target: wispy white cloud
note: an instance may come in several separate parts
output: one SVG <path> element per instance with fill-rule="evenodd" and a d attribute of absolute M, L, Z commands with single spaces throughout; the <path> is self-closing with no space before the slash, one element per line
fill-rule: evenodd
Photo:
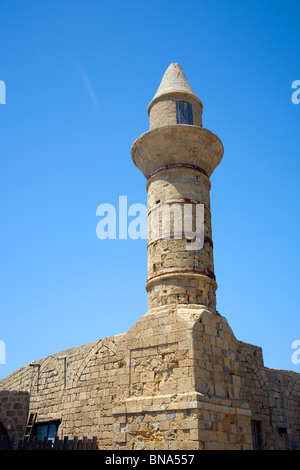
<path fill-rule="evenodd" d="M 99 103 L 93 87 L 91 83 L 90 79 L 83 65 L 80 65 L 82 77 L 83 77 L 84 83 L 92 103 L 96 110 L 99 111 L 100 109 Z"/>
<path fill-rule="evenodd" d="M 6 104 L 6 86 L 4 81 L 0 80 L 0 104 Z"/>

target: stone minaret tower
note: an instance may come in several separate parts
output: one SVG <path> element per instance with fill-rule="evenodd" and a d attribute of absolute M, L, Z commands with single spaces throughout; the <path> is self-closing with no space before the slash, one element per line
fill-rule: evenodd
<path fill-rule="evenodd" d="M 218 137 L 208 130 L 202 127 L 202 115 L 203 105 L 190 86 L 180 66 L 173 62 L 166 71 L 156 94 L 148 107 L 150 122 L 150 130 L 139 137 L 132 146 L 132 160 L 147 178 L 148 204 L 148 271 L 147 288 L 149 309 L 170 304 L 193 304 L 206 306 L 211 312 L 216 312 L 216 299 L 215 292 L 217 287 L 214 271 L 210 205 L 210 176 L 223 157 L 223 146 Z M 204 233 L 198 248 L 194 238 L 200 221 L 199 214 L 204 216 Z M 189 223 L 190 228 L 187 232 L 185 221 Z M 197 207 L 202 208 L 202 212 L 197 212 Z M 169 220 L 169 231 L 165 226 Z M 161 211 L 161 216 L 153 217 Z"/>

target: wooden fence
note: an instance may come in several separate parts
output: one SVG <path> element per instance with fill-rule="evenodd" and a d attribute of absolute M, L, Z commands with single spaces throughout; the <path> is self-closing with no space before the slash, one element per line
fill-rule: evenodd
<path fill-rule="evenodd" d="M 67 437 L 61 440 L 56 436 L 53 441 L 45 437 L 43 440 L 39 440 L 35 437 L 28 439 L 30 438 L 25 437 L 24 439 L 17 442 L 12 438 L 12 439 L 3 436 L 0 440 L 0 450 L 97 450 L 97 438 L 93 437 L 91 440 L 84 436 L 81 440 L 76 437 L 70 439 Z"/>

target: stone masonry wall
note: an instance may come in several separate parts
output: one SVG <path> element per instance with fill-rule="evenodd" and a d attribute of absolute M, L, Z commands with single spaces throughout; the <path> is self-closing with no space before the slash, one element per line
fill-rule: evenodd
<path fill-rule="evenodd" d="M 225 318 L 214 314 L 201 307 L 183 305 L 175 308 L 159 308 L 147 313 L 125 334 L 110 337 L 76 348 L 61 352 L 40 361 L 40 370 L 36 367 L 24 366 L 0 382 L 0 397 L 10 396 L 25 397 L 30 389 L 30 406 L 28 412 L 38 412 L 38 422 L 60 420 L 59 437 L 70 436 L 97 436 L 99 449 L 185 449 L 189 450 L 206 449 L 252 449 L 251 419 L 262 421 L 263 448 L 290 448 L 299 443 L 299 374 L 267 369 L 263 366 L 260 349 L 236 340 Z M 22 413 L 12 417 L 10 434 L 20 438 L 21 429 L 25 428 L 25 399 Z M 0 421 L 7 425 L 7 412 L 2 403 Z M 64 379 L 64 361 L 56 358 L 67 354 L 66 383 Z M 287 434 L 278 433 L 278 426 L 287 427 Z"/>
<path fill-rule="evenodd" d="M 25 391 L 17 390 L 19 391 L 11 390 L 0 390 L 0 421 L 5 428 L 8 434 L 15 437 L 17 439 L 22 439 L 24 434 L 27 417 L 29 401 L 29 394 Z"/>
<path fill-rule="evenodd" d="M 252 420 L 261 423 L 262 439 L 262 449 L 293 449 L 300 448 L 300 374 L 292 371 L 279 370 L 269 369 L 264 367 L 261 348 L 246 343 L 238 342 L 238 360 L 239 374 L 241 378 L 241 384 L 242 398 L 248 400 L 252 414 Z"/>

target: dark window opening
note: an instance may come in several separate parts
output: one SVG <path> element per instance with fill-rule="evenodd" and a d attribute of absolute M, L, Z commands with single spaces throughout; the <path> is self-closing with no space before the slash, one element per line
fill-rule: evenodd
<path fill-rule="evenodd" d="M 8 437 L 8 434 L 4 425 L 0 422 L 0 439 L 4 437 Z"/>
<path fill-rule="evenodd" d="M 278 433 L 281 434 L 287 434 L 287 428 L 283 427 L 278 427 L 277 430 L 278 428 Z"/>
<path fill-rule="evenodd" d="M 38 440 L 42 440 L 46 437 L 50 440 L 54 440 L 54 439 L 57 435 L 58 429 L 60 422 L 61 421 L 53 421 L 49 422 L 40 422 L 35 424 L 34 429 L 34 436 L 36 436 Z"/>
<path fill-rule="evenodd" d="M 253 421 L 251 422 L 252 432 L 252 436 L 253 446 L 254 450 L 261 450 L 262 448 L 262 443 L 261 426 L 261 422 L 259 421 Z"/>
<path fill-rule="evenodd" d="M 193 125 L 193 121 L 192 106 L 191 104 L 186 102 L 181 101 L 176 103 L 176 104 L 177 124 L 188 124 Z"/>

